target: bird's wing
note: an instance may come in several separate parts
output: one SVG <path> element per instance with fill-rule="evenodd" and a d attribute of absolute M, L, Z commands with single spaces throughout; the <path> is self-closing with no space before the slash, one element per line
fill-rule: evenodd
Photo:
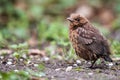
<path fill-rule="evenodd" d="M 96 33 L 95 33 L 91 31 L 85 30 L 80 30 L 83 31 L 79 33 L 79 39 L 78 39 L 80 43 L 81 43 L 87 47 L 85 48 L 87 48 L 95 53 L 99 55 L 104 53 L 104 48 L 101 41 L 98 39 L 98 37 L 96 37 Z M 99 38 L 101 37 L 101 35 L 100 37 L 98 33 Z"/>
<path fill-rule="evenodd" d="M 95 35 L 95 33 L 91 31 L 86 30 L 82 28 L 79 28 L 78 31 L 79 37 L 78 38 L 79 42 L 81 42 L 83 44 L 88 45 L 92 43 L 93 43 L 96 38 L 94 35 Z"/>

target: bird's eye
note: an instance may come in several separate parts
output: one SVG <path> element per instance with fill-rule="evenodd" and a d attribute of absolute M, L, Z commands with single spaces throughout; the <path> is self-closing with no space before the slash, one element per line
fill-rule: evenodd
<path fill-rule="evenodd" d="M 80 21 L 80 19 L 78 18 L 74 19 L 77 21 Z"/>

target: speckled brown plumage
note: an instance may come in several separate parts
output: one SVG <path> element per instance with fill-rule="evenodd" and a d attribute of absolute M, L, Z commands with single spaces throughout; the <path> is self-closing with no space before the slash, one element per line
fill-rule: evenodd
<path fill-rule="evenodd" d="M 106 39 L 97 29 L 93 27 L 91 23 L 84 17 L 78 14 L 70 14 L 72 15 L 68 18 L 66 18 L 70 21 L 69 32 L 69 36 L 71 43 L 72 41 L 73 48 L 74 48 L 77 55 L 82 58 L 88 61 L 92 61 L 92 63 L 91 67 L 93 67 L 93 65 L 96 61 L 98 58 L 102 58 L 106 60 L 107 61 L 112 62 L 112 59 L 108 56 L 111 54 L 108 43 Z"/>

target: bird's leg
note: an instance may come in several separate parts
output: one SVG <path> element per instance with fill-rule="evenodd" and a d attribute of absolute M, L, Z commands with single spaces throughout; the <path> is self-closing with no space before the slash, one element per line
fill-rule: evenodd
<path fill-rule="evenodd" d="M 93 68 L 94 65 L 97 60 L 96 58 L 92 63 L 91 61 L 91 66 L 88 68 Z"/>

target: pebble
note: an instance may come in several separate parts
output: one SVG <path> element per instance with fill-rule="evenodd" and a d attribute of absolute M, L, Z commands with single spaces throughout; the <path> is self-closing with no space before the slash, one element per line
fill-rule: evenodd
<path fill-rule="evenodd" d="M 8 60 L 7 64 L 10 65 L 13 63 L 9 61 Z"/>
<path fill-rule="evenodd" d="M 114 64 L 113 63 L 109 63 L 108 65 L 110 69 Z"/>
<path fill-rule="evenodd" d="M 107 65 L 112 66 L 113 66 L 113 63 L 110 63 Z"/>
<path fill-rule="evenodd" d="M 28 57 L 26 56 L 28 55 L 24 54 L 21 56 L 26 59 Z"/>
<path fill-rule="evenodd" d="M 24 59 L 20 59 L 21 63 L 23 60 Z"/>
<path fill-rule="evenodd" d="M 77 64 L 73 64 L 74 68 L 75 67 L 79 66 Z"/>
<path fill-rule="evenodd" d="M 87 74 L 91 76 L 94 74 L 91 72 L 89 73 Z"/>
<path fill-rule="evenodd" d="M 27 64 L 30 64 L 32 62 L 29 60 L 28 59 Z"/>
<path fill-rule="evenodd" d="M 61 69 L 62 68 L 59 68 L 55 69 L 55 71 L 60 71 Z"/>
<path fill-rule="evenodd" d="M 19 72 L 19 70 L 15 69 L 14 72 Z"/>
<path fill-rule="evenodd" d="M 34 67 L 38 67 L 39 65 L 38 64 L 34 64 Z"/>
<path fill-rule="evenodd" d="M 76 60 L 77 65 L 78 64 L 81 64 L 81 61 L 80 60 Z"/>
<path fill-rule="evenodd" d="M 51 76 L 52 79 L 56 77 L 52 76 Z"/>
<path fill-rule="evenodd" d="M 68 66 L 66 69 L 66 72 L 71 71 L 73 67 L 72 66 Z"/>
<path fill-rule="evenodd" d="M 5 56 L 0 56 L 0 59 L 3 59 L 4 57 Z"/>
<path fill-rule="evenodd" d="M 58 54 L 57 59 L 62 60 L 63 58 L 63 57 L 59 55 Z"/>
<path fill-rule="evenodd" d="M 49 58 L 47 57 L 43 57 L 43 61 L 49 61 Z"/>

